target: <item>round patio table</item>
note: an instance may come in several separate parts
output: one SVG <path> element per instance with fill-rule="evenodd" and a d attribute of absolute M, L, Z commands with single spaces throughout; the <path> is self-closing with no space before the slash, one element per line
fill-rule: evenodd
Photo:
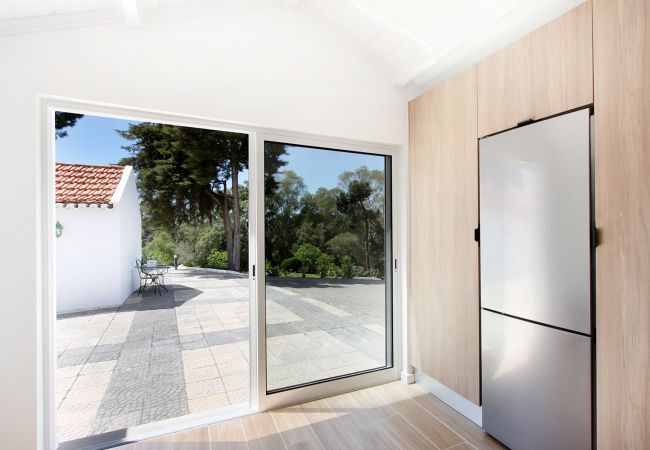
<path fill-rule="evenodd" d="M 153 286 L 155 291 L 160 288 L 167 290 L 164 279 L 164 275 L 174 266 L 168 265 L 159 265 L 151 266 L 144 264 L 135 267 L 148 277 L 146 278 L 152 281 L 141 288 L 141 292 L 149 286 Z"/>

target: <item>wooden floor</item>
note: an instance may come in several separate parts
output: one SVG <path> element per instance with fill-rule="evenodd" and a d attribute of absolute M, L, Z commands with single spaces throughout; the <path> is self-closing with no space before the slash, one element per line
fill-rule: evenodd
<path fill-rule="evenodd" d="M 503 449 L 501 445 L 487 435 L 476 425 L 416 385 L 406 385 L 399 381 L 392 383 L 282 409 L 262 413 L 218 423 L 212 425 L 120 447 L 121 450 L 204 450 L 231 449 L 235 450 L 314 449 L 449 449 Z"/>

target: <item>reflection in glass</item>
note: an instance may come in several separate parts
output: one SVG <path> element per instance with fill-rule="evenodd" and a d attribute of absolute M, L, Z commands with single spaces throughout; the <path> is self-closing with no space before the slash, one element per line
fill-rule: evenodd
<path fill-rule="evenodd" d="M 386 266 L 390 248 L 387 232 L 387 170 L 390 166 L 389 158 L 382 155 L 364 154 L 265 142 L 265 239 L 266 275 L 267 391 L 273 391 L 390 366 L 387 342 L 390 332 L 387 310 L 387 273 Z"/>

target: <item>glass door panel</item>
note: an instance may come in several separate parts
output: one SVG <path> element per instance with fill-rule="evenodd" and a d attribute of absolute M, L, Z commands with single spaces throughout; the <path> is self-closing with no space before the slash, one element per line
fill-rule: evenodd
<path fill-rule="evenodd" d="M 391 161 L 389 156 L 310 147 L 266 141 L 264 149 L 265 266 L 267 394 L 385 368 L 392 366 L 391 288 L 391 220 L 390 175 Z"/>
<path fill-rule="evenodd" d="M 241 133 L 56 111 L 55 227 L 56 330 L 56 439 L 70 448 L 85 448 L 115 444 L 113 440 L 152 432 L 154 422 L 162 422 L 160 430 L 189 423 L 201 417 L 231 414 L 250 408 L 249 241 L 249 135 Z"/>

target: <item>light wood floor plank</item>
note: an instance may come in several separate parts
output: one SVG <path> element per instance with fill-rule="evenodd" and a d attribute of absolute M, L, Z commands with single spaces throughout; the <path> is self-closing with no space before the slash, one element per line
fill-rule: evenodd
<path fill-rule="evenodd" d="M 292 407 L 284 408 L 271 411 L 271 414 L 280 433 L 286 446 L 289 447 L 293 445 L 311 441 L 318 439 L 307 418 L 298 405 Z"/>
<path fill-rule="evenodd" d="M 392 415 L 377 420 L 377 426 L 381 427 L 393 436 L 394 440 L 399 444 L 400 448 L 409 449 L 438 449 L 438 447 L 424 437 L 414 428 L 410 425 L 399 415 Z"/>
<path fill-rule="evenodd" d="M 500 444 L 485 433 L 482 429 L 418 386 L 395 382 L 312 402 L 217 423 L 204 427 L 120 447 L 124 450 L 342 450 L 428 449 L 453 450 L 504 450 Z"/>
<path fill-rule="evenodd" d="M 258 449 L 263 450 L 278 450 L 286 448 L 273 419 L 269 412 L 263 412 L 244 417 L 242 420 L 244 431 L 250 450 Z"/>
<path fill-rule="evenodd" d="M 248 446 L 241 419 L 238 418 L 210 425 L 209 427 L 211 450 L 248 450 Z"/>
<path fill-rule="evenodd" d="M 374 395 L 367 389 L 363 389 L 349 393 L 360 405 L 364 407 L 369 415 L 374 419 L 378 419 L 390 416 L 397 415 L 396 411 L 388 405 L 381 399 Z"/>
<path fill-rule="evenodd" d="M 393 408 L 412 426 L 426 438 L 437 446 L 438 448 L 445 449 L 461 443 L 465 440 L 433 415 L 429 414 L 427 410 L 423 408 L 411 398 L 407 398 L 392 384 L 371 388 L 369 392 L 376 393 L 380 396 Z"/>
<path fill-rule="evenodd" d="M 209 434 L 208 427 L 202 427 L 175 434 L 173 440 L 173 450 L 210 450 Z"/>
<path fill-rule="evenodd" d="M 309 421 L 321 444 L 327 449 L 362 449 L 355 441 L 351 439 L 342 423 L 338 419 L 338 414 L 328 406 L 324 400 L 318 400 L 301 405 L 301 409 Z"/>
<path fill-rule="evenodd" d="M 480 450 L 486 449 L 493 450 L 502 450 L 505 448 L 487 434 L 479 427 L 456 411 L 434 396 L 427 393 L 416 385 L 406 385 L 402 384 L 398 389 L 411 397 L 416 402 L 430 413 L 436 417 L 458 433 L 469 443 Z"/>
<path fill-rule="evenodd" d="M 376 426 L 372 417 L 359 404 L 350 394 L 345 394 L 325 399 L 326 404 L 338 413 L 338 418 L 344 426 L 348 435 L 363 449 L 386 450 L 392 450 L 398 447 L 397 442 L 395 442 L 387 431 Z"/>
<path fill-rule="evenodd" d="M 473 446 L 467 442 L 464 442 L 460 444 L 450 448 L 449 450 L 476 450 L 476 447 Z"/>
<path fill-rule="evenodd" d="M 319 440 L 315 439 L 317 440 L 305 441 L 286 447 L 290 450 L 325 450 L 325 447 L 321 444 Z"/>

